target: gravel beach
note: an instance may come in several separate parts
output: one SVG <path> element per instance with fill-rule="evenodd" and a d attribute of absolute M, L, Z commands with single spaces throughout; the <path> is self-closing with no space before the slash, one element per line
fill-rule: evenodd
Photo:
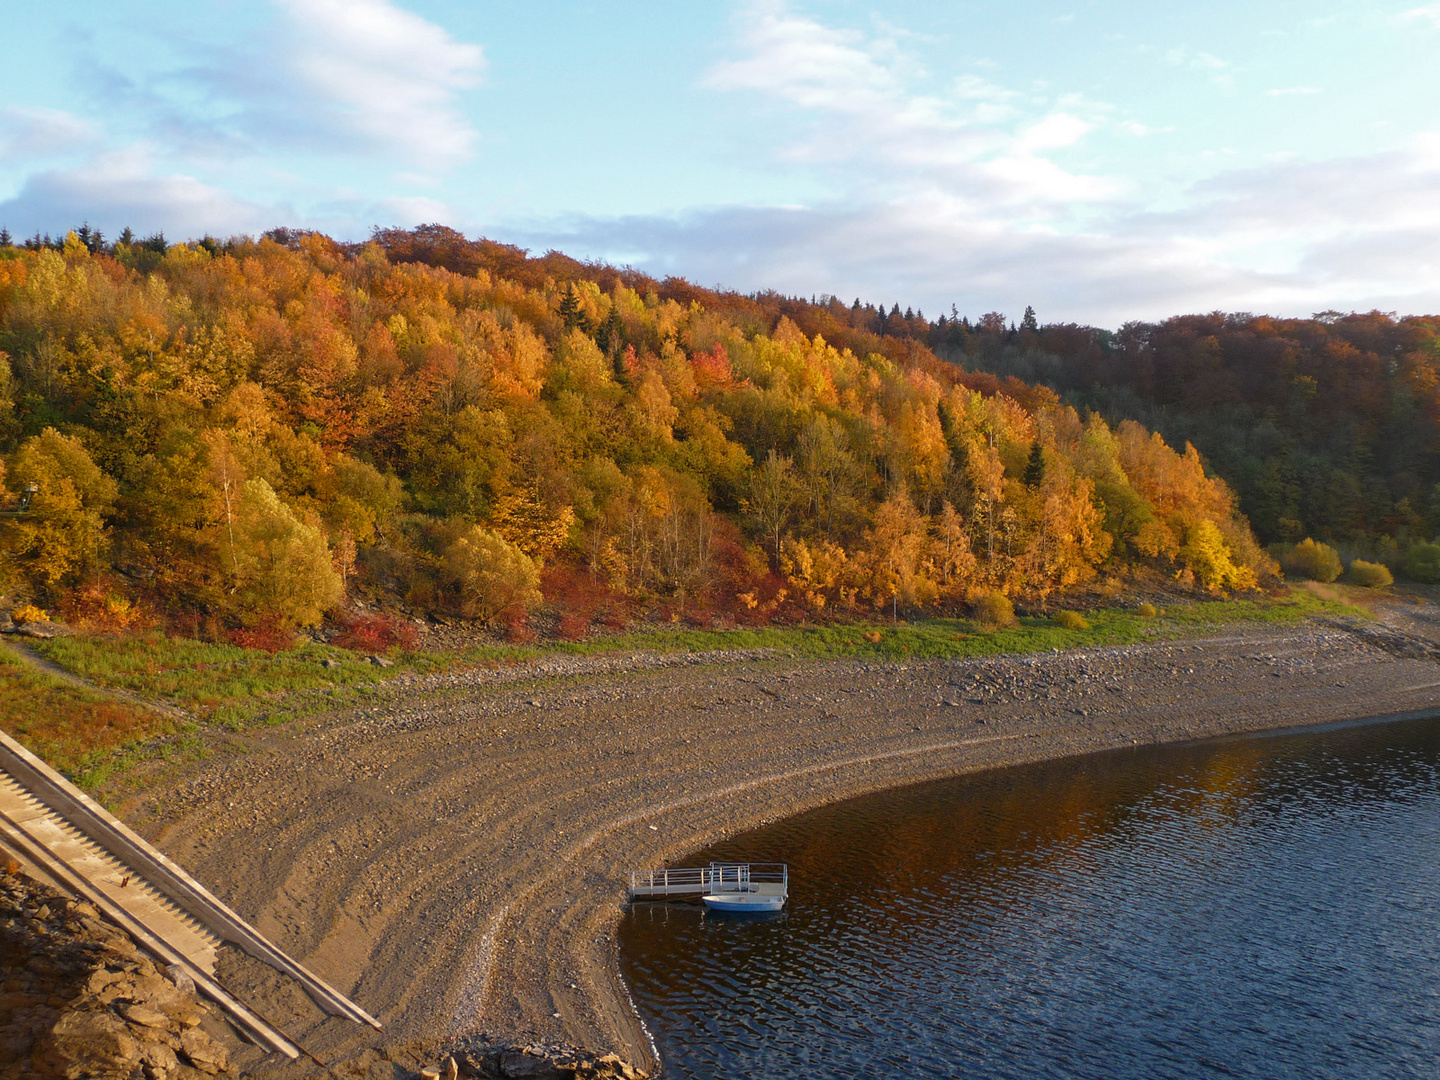
<path fill-rule="evenodd" d="M 295 986 L 239 955 L 222 959 L 221 979 L 327 1062 L 356 1056 L 377 1043 L 445 1039 L 483 1030 L 510 1039 L 560 1041 L 611 1051 L 653 1071 L 652 1049 L 619 977 L 614 935 L 629 870 L 661 866 L 726 835 L 856 794 L 988 768 L 1145 743 L 1440 711 L 1440 616 L 1433 607 L 1394 604 L 1372 622 L 1317 620 L 1290 626 L 1246 624 L 1187 640 L 1011 657 L 894 663 L 798 660 L 764 653 L 552 659 L 526 668 L 410 679 L 382 705 L 221 740 L 201 762 L 135 776 L 120 797 L 123 813 L 262 931 L 384 1021 L 381 1035 L 322 1015 Z M 307 1075 L 305 1066 L 265 1062 L 242 1048 L 235 1061 L 275 1077 Z"/>

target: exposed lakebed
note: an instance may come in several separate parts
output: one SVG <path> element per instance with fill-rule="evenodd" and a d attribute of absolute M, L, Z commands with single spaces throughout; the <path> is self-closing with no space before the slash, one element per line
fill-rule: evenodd
<path fill-rule="evenodd" d="M 620 930 L 622 970 L 672 1077 L 909 1075 L 1013 1077 L 1430 1077 L 1440 1056 L 1440 719 L 1105 753 L 891 791 L 825 807 L 707 849 L 692 859 L 788 860 L 791 867 L 791 908 L 768 922 L 717 917 L 683 905 L 637 905 Z"/>

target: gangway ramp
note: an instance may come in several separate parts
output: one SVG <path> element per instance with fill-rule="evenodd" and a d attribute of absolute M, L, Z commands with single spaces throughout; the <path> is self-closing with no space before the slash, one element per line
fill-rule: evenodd
<path fill-rule="evenodd" d="M 0 839 L 63 887 L 91 902 L 132 936 L 139 945 L 164 963 L 177 965 L 189 974 L 199 990 L 261 1044 L 294 1058 L 302 1051 L 298 1045 L 227 992 L 214 978 L 217 946 L 226 941 L 296 980 L 325 1011 L 380 1029 L 374 1017 L 274 945 L 185 871 L 4 732 L 0 732 Z"/>

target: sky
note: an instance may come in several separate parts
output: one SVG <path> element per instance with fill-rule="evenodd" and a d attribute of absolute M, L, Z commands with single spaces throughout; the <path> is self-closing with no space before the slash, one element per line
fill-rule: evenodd
<path fill-rule="evenodd" d="M 173 239 L 258 233 L 283 224 L 361 240 L 375 227 L 439 222 L 477 236 L 685 277 L 702 285 L 912 305 L 928 314 L 1018 312 L 1033 304 L 1042 321 L 1107 325 L 1215 309 L 1284 315 L 1376 309 L 1408 314 L 1440 313 L 1440 3 L 1333 0 L 1101 0 L 1052 4 L 1027 0 L 769 0 L 700 4 L 406 0 L 6 0 L 6 62 L 0 69 L 0 223 L 18 237 L 90 223 L 112 236 L 125 226 Z"/>

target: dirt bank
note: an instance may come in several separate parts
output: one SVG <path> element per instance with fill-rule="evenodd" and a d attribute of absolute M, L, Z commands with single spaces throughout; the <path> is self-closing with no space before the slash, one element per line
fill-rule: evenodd
<path fill-rule="evenodd" d="M 1120 746 L 1440 709 L 1440 654 L 1430 642 L 1436 612 L 1396 608 L 1367 629 L 1320 622 L 1280 628 L 1255 625 L 1192 641 L 1008 658 L 887 664 L 756 658 L 630 671 L 617 664 L 560 670 L 528 683 L 408 687 L 388 705 L 234 739 L 210 758 L 179 773 L 150 777 L 125 812 L 260 929 L 383 1020 L 386 1040 L 452 1037 L 476 1030 L 611 1049 L 650 1069 L 650 1049 L 618 977 L 614 937 L 628 869 L 661 865 L 718 838 L 843 797 L 974 770 Z M 263 1012 L 326 1059 L 354 1056 L 374 1033 L 320 1015 L 298 990 L 278 984 L 256 965 L 234 960 L 220 974 Z"/>

